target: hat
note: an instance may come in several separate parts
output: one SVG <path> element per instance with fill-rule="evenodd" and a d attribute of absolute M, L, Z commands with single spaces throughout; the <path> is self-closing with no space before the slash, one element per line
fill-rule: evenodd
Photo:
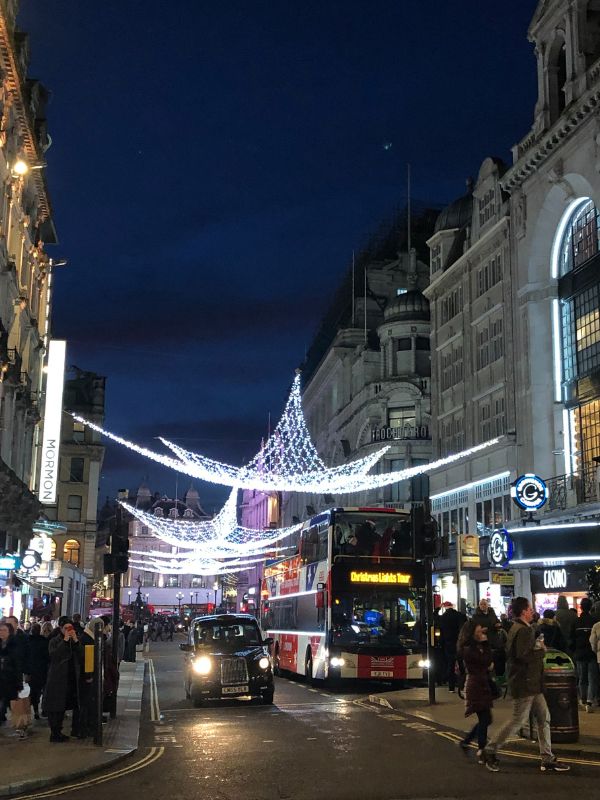
<path fill-rule="evenodd" d="M 453 603 L 449 601 L 446 601 L 441 605 L 445 608 L 449 608 L 453 607 Z"/>
<path fill-rule="evenodd" d="M 65 625 L 68 624 L 72 624 L 72 619 L 68 616 L 61 616 L 58 620 L 58 627 L 61 628 Z"/>

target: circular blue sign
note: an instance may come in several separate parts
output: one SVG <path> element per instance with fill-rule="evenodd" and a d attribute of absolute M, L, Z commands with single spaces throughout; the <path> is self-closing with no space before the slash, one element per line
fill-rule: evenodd
<path fill-rule="evenodd" d="M 514 548 L 513 541 L 509 533 L 504 529 L 498 529 L 491 534 L 489 545 L 489 558 L 491 563 L 495 566 L 500 567 L 504 567 L 508 565 L 513 556 Z"/>
<path fill-rule="evenodd" d="M 539 509 L 547 502 L 548 496 L 548 489 L 545 481 L 538 476 L 533 474 L 526 474 L 519 477 L 511 487 L 511 496 L 516 505 L 525 510 L 530 511 L 534 511 Z"/>

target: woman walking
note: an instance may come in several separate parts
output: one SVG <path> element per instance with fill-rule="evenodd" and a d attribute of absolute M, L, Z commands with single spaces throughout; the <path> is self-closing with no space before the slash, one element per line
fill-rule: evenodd
<path fill-rule="evenodd" d="M 4 712 L 17 700 L 19 692 L 23 689 L 23 679 L 22 664 L 20 659 L 19 650 L 15 640 L 13 626 L 6 622 L 0 620 L 0 705 Z M 26 728 L 20 727 L 15 730 L 20 739 L 26 738 Z"/>
<path fill-rule="evenodd" d="M 484 749 L 487 743 L 487 732 L 492 720 L 491 710 L 493 706 L 493 698 L 490 672 L 493 667 L 492 654 L 485 630 L 480 624 L 468 621 L 461 630 L 458 643 L 458 653 L 462 656 L 467 674 L 465 688 L 465 717 L 477 714 L 477 722 L 459 744 L 464 753 L 468 753 L 470 743 L 476 738 L 478 748 L 477 753 L 478 761 L 494 771 L 494 765 L 486 761 Z"/>

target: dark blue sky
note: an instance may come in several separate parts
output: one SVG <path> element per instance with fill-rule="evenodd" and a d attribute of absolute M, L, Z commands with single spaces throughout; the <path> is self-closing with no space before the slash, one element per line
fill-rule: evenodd
<path fill-rule="evenodd" d="M 509 159 L 509 149 L 530 127 L 535 99 L 535 60 L 525 34 L 536 0 L 431 0 L 427 3 L 410 0 L 218 0 L 105 0 L 101 3 L 76 0 L 23 0 L 19 25 L 31 35 L 31 75 L 40 78 L 53 93 L 48 116 L 53 145 L 47 153 L 47 175 L 60 242 L 50 255 L 69 258 L 69 267 L 57 273 L 53 332 L 69 340 L 69 362 L 107 376 L 106 426 L 148 446 L 161 434 L 211 456 L 240 463 L 253 455 L 266 428 L 269 411 L 277 418 L 296 367 L 302 360 L 330 296 L 357 250 L 380 221 L 406 202 L 406 162 L 412 163 L 414 197 L 428 203 L 444 203 L 463 193 L 466 179 L 488 154 Z M 176 475 L 111 445 L 107 447 L 101 497 L 146 478 L 153 489 L 173 494 Z M 197 487 L 209 510 L 224 496 L 220 489 Z M 190 482 L 180 476 L 180 490 Z"/>

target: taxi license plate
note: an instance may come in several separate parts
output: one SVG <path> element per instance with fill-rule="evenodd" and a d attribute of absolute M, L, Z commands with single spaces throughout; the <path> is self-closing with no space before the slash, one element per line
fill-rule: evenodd
<path fill-rule="evenodd" d="M 394 674 L 393 671 L 381 670 L 371 670 L 371 677 L 386 678 L 393 678 Z"/>
<path fill-rule="evenodd" d="M 222 694 L 237 694 L 248 693 L 249 689 L 248 685 L 238 685 L 240 686 L 222 687 Z"/>

